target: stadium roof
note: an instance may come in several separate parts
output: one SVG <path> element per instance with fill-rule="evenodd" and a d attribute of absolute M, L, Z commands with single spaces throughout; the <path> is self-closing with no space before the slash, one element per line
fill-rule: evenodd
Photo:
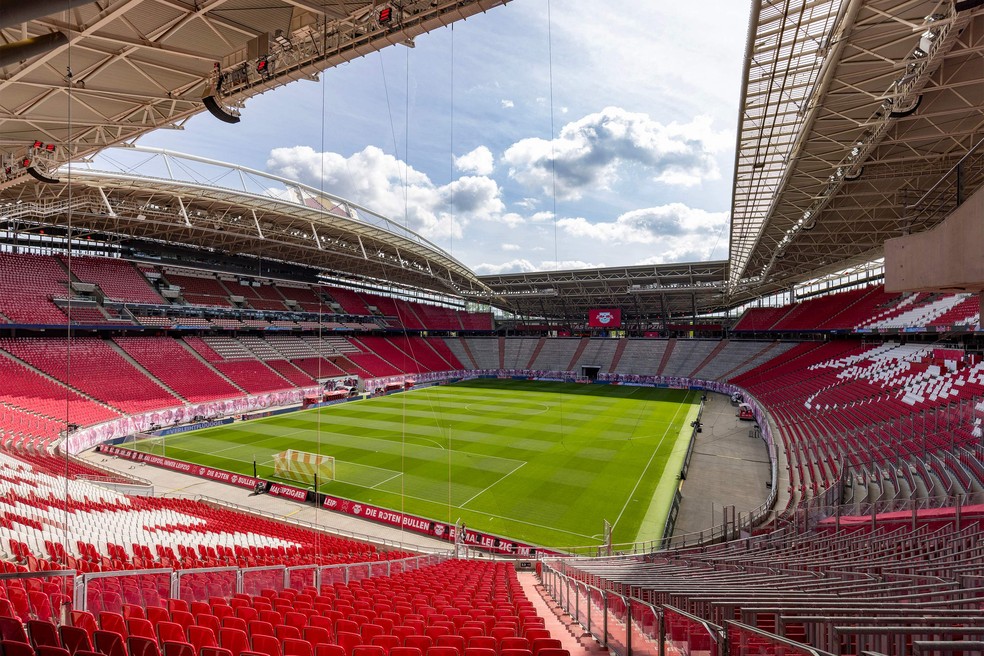
<path fill-rule="evenodd" d="M 135 147 L 105 151 L 98 159 L 101 169 L 77 164 L 57 170 L 59 183 L 20 185 L 8 191 L 6 201 L 0 208 L 0 221 L 21 233 L 50 234 L 70 230 L 76 239 L 152 252 L 154 245 L 176 244 L 225 255 L 236 255 L 304 265 L 369 284 L 394 283 L 457 296 L 489 292 L 468 268 L 418 234 L 368 209 L 308 186 L 254 170 L 199 157 L 172 153 L 158 149 Z"/>
<path fill-rule="evenodd" d="M 0 87 L 0 189 L 23 181 L 32 171 L 43 175 L 64 162 L 134 138 L 150 130 L 180 126 L 187 118 L 206 109 L 203 98 L 208 97 L 214 114 L 233 122 L 244 99 L 298 79 L 315 79 L 320 71 L 392 44 L 411 43 L 414 36 L 503 4 L 508 0 L 409 0 L 384 4 L 366 0 L 3 0 L 0 4 Z M 391 8 L 390 20 L 381 22 L 379 9 Z"/>
<path fill-rule="evenodd" d="M 979 1 L 795 0 L 778 4 L 764 0 L 752 14 L 735 167 L 729 282 L 732 303 L 739 303 L 881 255 L 885 239 L 932 227 L 946 216 L 956 203 L 954 183 L 936 184 L 963 158 L 960 187 L 966 197 L 982 182 L 980 158 L 975 156 L 984 123 L 984 16 Z"/>
<path fill-rule="evenodd" d="M 297 183 L 281 198 L 254 195 L 249 186 L 219 192 L 208 179 L 180 183 L 166 176 L 76 171 L 75 226 L 123 239 L 128 236 L 296 261 L 367 278 L 381 278 L 507 307 L 523 315 L 569 317 L 606 304 L 635 310 L 639 317 L 692 315 L 719 311 L 880 257 L 885 239 L 933 227 L 984 181 L 984 156 L 977 153 L 984 123 L 984 3 L 979 0 L 758 0 L 751 17 L 737 139 L 729 263 L 719 262 L 478 276 L 433 245 L 364 208 L 324 195 L 330 207 L 313 208 Z M 506 2 L 502 0 L 423 0 L 400 3 L 330 0 L 26 0 L 2 4 L 0 29 L 9 46 L 0 46 L 0 151 L 12 172 L 0 171 L 2 200 L 27 202 L 39 223 L 51 224 L 67 193 L 63 183 L 18 185 L 32 172 L 52 176 L 58 165 L 161 127 L 175 127 L 205 108 L 204 95 L 217 117 L 233 121 L 246 98 L 296 79 L 315 77 L 321 70 Z M 114 201 L 126 206 L 167 205 L 171 215 L 150 221 L 106 208 Z M 379 8 L 395 8 L 391 23 L 379 23 Z M 72 36 L 67 44 L 47 36 L 59 32 Z M 221 228 L 199 219 L 219 215 Z M 241 177 L 262 174 L 229 166 Z M 19 60 L 31 47 L 45 50 Z M 252 222 L 253 210 L 265 218 Z"/>
<path fill-rule="evenodd" d="M 724 261 L 695 263 L 651 265 L 578 270 L 489 275 L 481 276 L 479 280 L 490 288 L 494 296 L 501 298 L 519 315 L 529 317 L 560 317 L 584 320 L 588 310 L 594 308 L 622 308 L 628 319 L 646 322 L 680 316 L 693 316 L 716 311 L 723 306 L 728 263 Z"/>

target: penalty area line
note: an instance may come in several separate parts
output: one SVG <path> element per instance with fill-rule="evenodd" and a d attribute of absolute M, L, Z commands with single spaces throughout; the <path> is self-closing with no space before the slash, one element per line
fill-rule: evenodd
<path fill-rule="evenodd" d="M 459 505 L 458 507 L 463 509 L 469 503 L 476 498 L 480 496 L 509 476 L 514 473 L 527 464 L 527 462 L 522 462 L 521 464 L 492 483 L 488 486 L 471 497 Z"/>

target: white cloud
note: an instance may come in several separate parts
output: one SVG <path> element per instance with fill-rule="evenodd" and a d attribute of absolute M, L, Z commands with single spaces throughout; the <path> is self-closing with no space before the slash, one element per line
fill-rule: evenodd
<path fill-rule="evenodd" d="M 563 126 L 557 139 L 526 138 L 515 143 L 505 151 L 503 159 L 509 166 L 509 175 L 525 186 L 548 194 L 553 192 L 555 175 L 557 196 L 577 200 L 588 189 L 610 189 L 628 165 L 640 166 L 654 181 L 676 185 L 691 185 L 721 177 L 714 154 L 728 147 L 727 133 L 713 131 L 709 117 L 699 117 L 686 124 L 673 122 L 665 125 L 642 113 L 633 113 L 617 107 L 608 107 Z"/>
<path fill-rule="evenodd" d="M 496 275 L 504 273 L 530 272 L 539 270 L 534 264 L 525 258 L 521 258 L 508 261 L 500 264 L 484 263 L 479 264 L 473 267 L 473 271 L 479 275 Z"/>
<path fill-rule="evenodd" d="M 501 246 L 502 250 L 507 251 L 517 251 L 522 250 L 522 246 L 517 244 L 507 243 L 503 243 Z"/>
<path fill-rule="evenodd" d="M 564 260 L 558 261 L 546 260 L 536 264 L 525 258 L 518 258 L 500 264 L 486 263 L 479 264 L 473 268 L 478 275 L 497 275 L 511 273 L 521 273 L 539 271 L 551 271 L 602 268 L 607 265 L 590 263 L 580 260 Z"/>
<path fill-rule="evenodd" d="M 541 211 L 533 214 L 530 218 L 531 221 L 536 222 L 544 222 L 551 221 L 554 217 L 554 213 L 551 211 Z"/>
<path fill-rule="evenodd" d="M 454 157 L 454 164 L 457 170 L 482 176 L 492 175 L 494 167 L 494 159 L 491 151 L 485 145 L 481 145 L 470 152 L 459 157 Z"/>
<path fill-rule="evenodd" d="M 556 225 L 568 235 L 596 245 L 600 243 L 630 247 L 643 247 L 650 252 L 636 263 L 643 264 L 695 261 L 726 257 L 727 240 L 723 237 L 727 222 L 727 214 L 722 212 L 709 212 L 676 203 L 657 207 L 635 210 L 622 214 L 613 221 L 592 223 L 581 217 L 559 219 Z"/>
<path fill-rule="evenodd" d="M 603 263 L 592 263 L 581 260 L 569 260 L 551 261 L 541 261 L 540 270 L 567 270 L 586 269 L 603 268 L 607 266 Z"/>
<path fill-rule="evenodd" d="M 501 107 L 504 109 L 511 109 L 515 107 L 515 105 L 513 101 L 508 99 L 504 99 L 502 100 L 501 101 Z"/>
<path fill-rule="evenodd" d="M 322 186 L 328 192 L 357 203 L 401 224 L 406 221 L 410 228 L 429 238 L 461 237 L 465 226 L 474 221 L 488 221 L 514 225 L 523 219 L 518 214 L 506 213 L 498 183 L 490 177 L 480 175 L 464 176 L 443 185 L 434 184 L 428 176 L 374 146 L 368 146 L 348 157 L 332 152 L 318 153 L 306 145 L 272 149 L 267 161 L 267 169 L 272 173 L 317 187 Z"/>

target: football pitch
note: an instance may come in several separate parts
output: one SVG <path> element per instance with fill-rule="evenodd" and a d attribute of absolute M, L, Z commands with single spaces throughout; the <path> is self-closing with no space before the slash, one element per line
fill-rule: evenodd
<path fill-rule="evenodd" d="M 319 485 L 324 493 L 451 523 L 461 519 L 471 528 L 534 544 L 557 547 L 602 544 L 604 521 L 612 523 L 615 543 L 660 539 L 699 404 L 699 392 L 650 388 L 479 379 L 207 429 L 138 443 L 133 448 L 251 476 L 254 460 L 260 477 L 273 479 L 273 455 L 291 448 L 335 457 L 335 480 Z"/>

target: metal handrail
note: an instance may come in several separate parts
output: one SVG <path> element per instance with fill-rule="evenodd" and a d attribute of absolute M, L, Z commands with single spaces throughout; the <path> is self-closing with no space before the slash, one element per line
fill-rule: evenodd
<path fill-rule="evenodd" d="M 327 533 L 387 547 L 406 548 L 432 555 L 443 555 L 450 554 L 451 550 L 432 550 L 400 541 L 395 541 L 346 530 L 288 517 L 267 511 L 203 495 L 170 494 L 170 498 L 184 498 L 206 502 L 225 507 L 248 514 L 257 515 L 280 522 L 286 522 L 323 533 Z"/>

